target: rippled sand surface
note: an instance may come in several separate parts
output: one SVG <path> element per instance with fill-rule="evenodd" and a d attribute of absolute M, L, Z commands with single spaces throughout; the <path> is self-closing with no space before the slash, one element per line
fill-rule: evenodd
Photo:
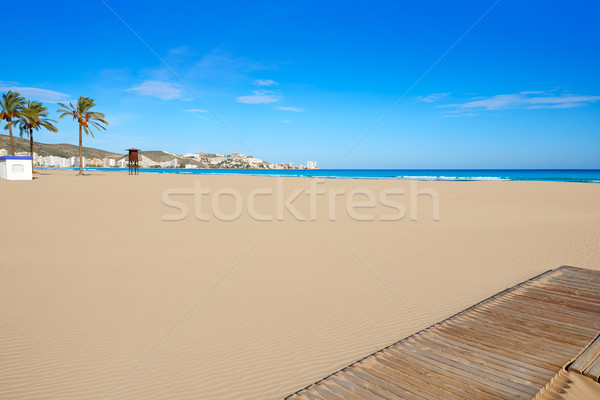
<path fill-rule="evenodd" d="M 238 176 L 128 175 L 120 173 L 96 173 L 76 178 L 71 171 L 42 171 L 33 182 L 0 182 L 1 225 L 0 254 L 0 399 L 164 399 L 278 399 L 360 358 L 455 313 L 495 293 L 549 269 L 565 264 L 600 270 L 600 184 L 542 182 L 419 182 L 416 187 L 407 181 L 338 179 L 316 184 L 327 193 L 316 196 L 314 221 L 310 221 L 310 179 Z M 181 221 L 163 221 L 163 216 L 178 213 L 160 201 L 165 191 L 191 191 L 198 182 L 212 193 L 203 196 L 199 216 L 209 215 L 209 222 L 197 219 L 193 195 L 171 195 L 189 208 L 189 216 Z M 234 221 L 219 221 L 211 210 L 211 200 L 218 189 L 238 191 L 243 202 L 242 216 Z M 372 214 L 374 221 L 357 221 L 346 214 L 346 201 L 354 188 L 373 193 L 375 208 L 356 208 L 356 215 Z M 285 198 L 299 188 L 303 191 L 292 204 L 307 221 L 299 221 L 284 209 L 282 221 L 277 221 L 277 193 L 280 183 Z M 400 221 L 380 221 L 381 217 L 398 211 L 379 202 L 382 191 L 404 189 L 405 195 L 388 195 L 407 209 L 407 215 Z M 410 191 L 431 189 L 439 194 L 439 221 L 434 221 L 431 196 L 419 195 L 417 221 L 410 221 Z M 259 215 L 273 215 L 275 221 L 257 221 L 248 216 L 248 194 L 257 188 L 274 194 L 256 196 L 253 208 Z M 224 194 L 217 203 L 222 215 L 235 213 L 234 197 Z M 346 191 L 332 200 L 329 190 Z M 335 221 L 330 220 L 331 204 L 336 204 Z M 369 201 L 366 194 L 356 194 L 355 200 Z"/>

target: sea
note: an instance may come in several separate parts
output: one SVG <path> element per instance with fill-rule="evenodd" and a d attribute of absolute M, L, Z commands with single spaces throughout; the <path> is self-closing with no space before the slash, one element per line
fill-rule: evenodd
<path fill-rule="evenodd" d="M 571 182 L 600 183 L 600 169 L 450 169 L 322 169 L 300 170 L 242 169 L 175 169 L 141 168 L 139 173 L 153 173 L 203 175 L 237 175 L 291 177 L 324 178 L 351 179 L 389 179 L 435 181 L 546 181 Z M 127 171 L 127 168 L 85 168 L 86 171 Z"/>

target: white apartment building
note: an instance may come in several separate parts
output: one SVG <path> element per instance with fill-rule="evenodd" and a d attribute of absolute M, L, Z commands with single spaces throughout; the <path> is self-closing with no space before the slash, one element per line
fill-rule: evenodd
<path fill-rule="evenodd" d="M 70 160 L 66 158 L 54 156 L 45 156 L 47 157 L 43 157 L 43 163 L 44 167 L 66 168 L 70 167 L 71 165 Z"/>
<path fill-rule="evenodd" d="M 307 169 L 316 169 L 317 167 L 317 162 L 315 161 L 307 161 L 306 166 Z"/>
<path fill-rule="evenodd" d="M 114 159 L 104 158 L 103 161 L 103 167 L 106 168 L 115 167 L 116 165 L 116 160 Z"/>
<path fill-rule="evenodd" d="M 208 160 L 209 164 L 213 165 L 218 164 L 226 160 L 226 157 L 222 156 L 215 156 L 217 157 L 212 157 L 208 158 Z"/>
<path fill-rule="evenodd" d="M 173 159 L 173 160 L 165 162 L 163 162 L 159 164 L 161 168 L 177 168 L 178 164 L 178 160 L 177 159 Z"/>
<path fill-rule="evenodd" d="M 79 167 L 79 157 L 70 157 L 72 158 L 68 159 L 70 168 L 71 167 Z M 84 167 L 88 165 L 91 162 L 84 157 L 83 158 L 83 165 Z"/>
<path fill-rule="evenodd" d="M 253 156 L 247 158 L 244 160 L 250 164 L 254 165 L 256 164 L 263 163 L 264 161 Z"/>

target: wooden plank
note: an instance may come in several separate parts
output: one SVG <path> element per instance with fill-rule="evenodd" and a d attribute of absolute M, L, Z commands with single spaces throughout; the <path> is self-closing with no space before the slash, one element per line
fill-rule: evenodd
<path fill-rule="evenodd" d="M 451 352 L 437 352 L 432 348 L 425 346 L 418 346 L 412 343 L 404 342 L 404 348 L 422 354 L 432 360 L 435 367 L 444 364 L 461 371 L 462 374 L 477 375 L 481 377 L 484 381 L 495 382 L 508 388 L 514 392 L 519 398 L 525 395 L 533 396 L 538 390 L 534 390 L 529 386 L 520 382 L 515 382 L 507 378 L 506 374 L 501 374 L 494 371 L 481 365 L 481 360 L 477 361 L 464 357 L 459 357 Z"/>
<path fill-rule="evenodd" d="M 519 368 L 527 369 L 529 371 L 544 379 L 554 374 L 555 368 L 546 364 L 542 366 L 536 362 L 531 362 L 530 359 L 518 359 L 500 352 L 489 352 L 489 357 L 493 358 L 498 360 L 515 366 Z M 455 338 L 449 335 L 443 339 L 456 346 L 470 352 L 477 354 L 489 349 L 485 346 L 477 342 L 465 341 L 455 341 Z"/>
<path fill-rule="evenodd" d="M 451 399 L 463 399 L 468 398 L 461 389 L 446 382 L 433 381 L 425 375 L 410 373 L 406 373 L 406 369 L 397 370 L 393 370 L 379 365 L 374 368 L 359 368 L 354 372 L 364 374 L 364 379 L 373 379 L 381 385 L 387 385 L 391 391 L 402 396 L 403 399 L 408 395 L 412 397 L 422 398 L 421 393 L 427 393 L 438 398 L 443 397 Z M 412 388 L 413 392 L 404 392 Z"/>
<path fill-rule="evenodd" d="M 463 393 L 470 394 L 470 398 L 488 398 L 492 393 L 476 388 L 477 382 L 471 382 L 468 377 L 466 378 L 433 370 L 428 362 L 422 362 L 417 358 L 410 358 L 402 359 L 401 356 L 397 358 L 390 352 L 386 352 L 376 357 L 377 363 L 371 366 L 372 369 L 391 375 L 395 377 L 404 376 L 408 377 L 408 382 L 412 382 L 415 378 L 420 376 L 429 378 L 432 385 L 453 392 L 455 388 L 460 390 Z"/>
<path fill-rule="evenodd" d="M 394 368 L 394 365 L 404 365 L 411 370 L 415 369 L 414 364 L 425 370 L 429 374 L 437 379 L 441 383 L 455 383 L 459 385 L 462 383 L 464 390 L 475 394 L 474 398 L 487 398 L 487 396 L 493 396 L 489 398 L 498 398 L 493 395 L 504 394 L 506 399 L 511 399 L 510 394 L 506 389 L 500 388 L 490 389 L 481 384 L 481 380 L 447 368 L 442 364 L 439 369 L 434 370 L 429 359 L 423 359 L 418 356 L 413 355 L 403 352 L 396 352 L 391 348 L 386 352 L 381 354 L 377 359 L 383 365 Z M 484 393 L 484 396 L 477 394 Z"/>
<path fill-rule="evenodd" d="M 600 381 L 600 356 L 598 356 L 594 362 L 590 363 L 589 367 L 584 370 L 584 375 L 589 377 L 593 379 L 593 380 L 597 382 Z"/>
<path fill-rule="evenodd" d="M 397 381 L 391 376 L 383 374 L 379 374 L 371 369 L 357 368 L 348 373 L 355 375 L 359 378 L 367 382 L 371 382 L 379 387 L 384 389 L 390 393 L 390 399 L 405 399 L 406 397 L 411 395 L 411 393 L 403 389 L 402 386 L 397 386 Z"/>
<path fill-rule="evenodd" d="M 339 386 L 351 393 L 354 394 L 356 399 L 373 400 L 379 400 L 383 398 L 376 395 L 366 390 L 365 390 L 351 382 L 348 381 L 338 375 L 334 375 L 328 378 Z"/>
<path fill-rule="evenodd" d="M 600 335 L 595 338 L 595 339 L 576 359 L 569 367 L 569 370 L 574 371 L 581 374 L 584 374 L 585 370 L 588 369 L 593 362 L 597 361 L 598 357 L 600 357 Z"/>
<path fill-rule="evenodd" d="M 506 379 L 526 385 L 530 385 L 532 381 L 543 385 L 547 382 L 547 378 L 534 374 L 529 375 L 526 380 L 505 371 L 525 369 L 522 367 L 518 366 L 511 360 L 507 362 L 495 358 L 492 353 L 485 353 L 485 355 L 474 353 L 458 346 L 451 345 L 451 352 L 459 358 L 472 361 L 474 365 L 481 364 L 490 375 L 494 375 Z M 432 343 L 430 336 L 422 335 L 415 339 L 415 344 L 421 344 L 425 346 L 436 346 L 435 342 Z M 437 350 L 433 350 L 442 353 L 448 350 L 441 348 Z"/>
<path fill-rule="evenodd" d="M 483 343 L 484 350 L 489 352 L 492 351 L 501 352 L 513 358 L 517 358 L 521 356 L 527 357 L 527 362 L 534 363 L 537 361 L 544 364 L 549 364 L 549 357 L 553 357 L 552 353 L 558 353 L 573 354 L 579 347 L 575 347 L 569 352 L 555 340 L 550 343 L 552 346 L 545 347 L 543 343 L 530 341 L 535 335 L 527 336 L 532 330 L 525 332 L 514 329 L 511 331 L 498 328 L 500 324 L 496 323 L 494 327 L 488 329 L 487 326 L 478 325 L 450 326 L 443 326 L 437 331 L 439 335 L 449 335 L 456 336 L 462 340 L 477 343 Z M 515 332 L 519 334 L 519 338 L 528 338 L 528 341 L 522 342 L 515 340 Z M 551 342 L 547 338 L 545 343 Z M 512 334 L 513 337 L 507 336 Z"/>

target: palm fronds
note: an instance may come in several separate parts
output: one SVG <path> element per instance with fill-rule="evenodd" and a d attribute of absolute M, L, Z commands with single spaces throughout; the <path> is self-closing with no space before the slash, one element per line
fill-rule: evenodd
<path fill-rule="evenodd" d="M 105 130 L 108 123 L 105 119 L 105 115 L 102 113 L 94 111 L 90 111 L 95 105 L 94 100 L 88 97 L 80 96 L 75 107 L 72 102 L 67 105 L 63 103 L 57 103 L 62 109 L 56 110 L 59 115 L 59 119 L 70 116 L 79 124 L 80 146 L 80 176 L 83 170 L 82 161 L 82 131 L 94 137 L 91 127 L 101 130 Z"/>

